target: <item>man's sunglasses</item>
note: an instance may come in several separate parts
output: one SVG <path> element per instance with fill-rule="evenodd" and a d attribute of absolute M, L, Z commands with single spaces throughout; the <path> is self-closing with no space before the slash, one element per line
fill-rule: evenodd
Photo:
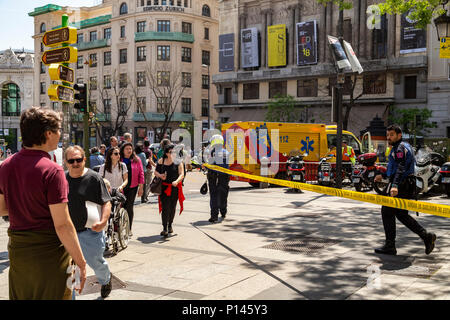
<path fill-rule="evenodd" d="M 75 160 L 78 164 L 79 163 L 83 162 L 84 159 L 82 158 L 77 158 L 75 159 L 69 159 L 66 161 L 70 164 L 74 164 Z"/>

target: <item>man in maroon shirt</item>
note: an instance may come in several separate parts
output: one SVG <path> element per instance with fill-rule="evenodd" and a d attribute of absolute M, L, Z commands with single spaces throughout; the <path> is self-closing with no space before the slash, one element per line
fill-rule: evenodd
<path fill-rule="evenodd" d="M 56 149 L 60 138 L 61 116 L 53 110 L 33 107 L 24 111 L 21 116 L 20 125 L 23 143 L 23 149 L 3 162 L 0 168 L 0 216 L 9 215 L 10 225 L 8 230 L 9 240 L 8 249 L 10 262 L 9 279 L 9 296 L 11 300 L 58 299 L 71 299 L 72 293 L 66 285 L 68 274 L 66 273 L 69 266 L 71 256 L 74 262 L 80 269 L 80 293 L 83 288 L 86 277 L 86 262 L 81 251 L 76 232 L 70 217 L 67 204 L 68 187 L 63 168 L 51 160 L 48 152 Z"/>

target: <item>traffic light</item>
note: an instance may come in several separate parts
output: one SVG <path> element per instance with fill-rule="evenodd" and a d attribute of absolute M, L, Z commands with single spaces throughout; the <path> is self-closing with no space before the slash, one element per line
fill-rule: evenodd
<path fill-rule="evenodd" d="M 74 89 L 76 92 L 74 96 L 74 99 L 79 101 L 74 104 L 74 108 L 79 110 L 80 112 L 87 113 L 87 85 L 85 84 L 74 84 Z"/>

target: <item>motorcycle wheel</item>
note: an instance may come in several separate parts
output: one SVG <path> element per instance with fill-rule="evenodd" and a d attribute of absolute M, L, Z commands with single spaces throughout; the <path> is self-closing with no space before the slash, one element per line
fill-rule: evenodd
<path fill-rule="evenodd" d="M 375 191 L 379 194 L 382 195 L 387 195 L 387 190 L 389 185 L 388 183 L 378 182 L 374 182 L 373 186 Z"/>
<path fill-rule="evenodd" d="M 362 184 L 360 183 L 358 183 L 354 185 L 355 189 L 357 192 L 361 192 L 362 188 Z"/>
<path fill-rule="evenodd" d="M 448 198 L 449 196 L 450 198 L 450 186 L 448 183 L 445 187 L 446 193 Z"/>

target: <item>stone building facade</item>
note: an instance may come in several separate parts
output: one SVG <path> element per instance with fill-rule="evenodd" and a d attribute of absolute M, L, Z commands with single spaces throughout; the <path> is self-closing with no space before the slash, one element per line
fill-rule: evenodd
<path fill-rule="evenodd" d="M 330 3 L 325 7 L 314 1 L 288 0 L 222 0 L 220 4 L 220 35 L 233 35 L 235 52 L 233 70 L 229 68 L 213 77 L 219 96 L 219 102 L 215 106 L 221 122 L 245 120 L 264 120 L 267 109 L 267 103 L 278 94 L 293 96 L 303 111 L 299 122 L 331 123 L 331 88 L 335 82 L 336 74 L 334 63 L 328 44 L 327 35 L 337 36 L 339 12 L 337 5 Z M 351 44 L 364 70 L 357 78 L 353 97 L 359 97 L 349 116 L 348 130 L 357 133 L 366 128 L 374 117 L 378 116 L 387 121 L 390 107 L 427 106 L 427 75 L 428 71 L 427 48 L 423 43 L 423 34 L 408 28 L 403 16 L 385 16 L 380 18 L 379 29 L 372 30 L 367 27 L 367 8 L 377 2 L 370 0 L 353 0 L 353 9 L 344 10 L 343 31 L 344 39 Z M 287 60 L 276 67 L 269 64 L 274 46 L 270 37 L 274 27 L 279 28 L 286 31 L 286 37 L 281 43 L 286 49 L 280 54 L 285 54 Z M 351 83 L 354 73 L 347 73 L 346 95 L 344 92 L 344 104 L 350 102 Z M 258 36 L 253 38 L 253 47 L 243 42 L 242 31 L 246 32 L 255 31 Z M 241 58 L 252 54 L 259 64 L 248 64 Z M 304 48 L 310 49 L 313 56 L 305 57 Z"/>
<path fill-rule="evenodd" d="M 32 51 L 22 49 L 18 50 L 14 49 L 7 49 L 0 52 L 0 87 L 2 91 L 1 100 L 1 120 L 0 139 L 4 139 L 7 144 L 6 149 L 10 149 L 13 153 L 21 149 L 20 136 L 20 113 L 33 105 L 33 85 L 34 79 L 33 75 L 34 65 L 34 55 Z"/>
<path fill-rule="evenodd" d="M 35 47 L 39 61 L 43 51 L 41 40 L 44 32 L 61 25 L 61 16 L 65 13 L 69 15 L 69 25 L 77 27 L 78 41 L 75 45 L 78 50 L 78 62 L 70 65 L 75 71 L 76 82 L 89 84 L 91 106 L 100 125 L 90 129 L 91 145 L 100 144 L 100 137 L 109 143 L 110 127 L 114 127 L 119 114 L 126 114 L 123 125 L 116 134 L 120 136 L 126 132 L 132 133 L 135 142 L 147 137 L 155 142 L 164 118 L 165 93 L 155 93 L 155 85 L 150 78 L 158 82 L 170 81 L 177 90 L 183 94 L 176 94 L 176 108 L 170 126 L 169 133 L 182 123 L 200 119 L 206 126 L 209 109 L 211 119 L 218 118 L 212 106 L 217 103 L 217 94 L 215 90 L 209 90 L 211 75 L 217 72 L 217 57 L 214 53 L 217 46 L 218 22 L 218 0 L 105 0 L 96 6 L 76 8 L 51 5 L 40 7 L 29 13 L 35 20 Z M 38 63 L 35 67 L 35 103 L 45 105 L 50 103 L 46 90 L 51 83 L 47 68 Z M 74 114 L 72 141 L 76 143 L 82 143 L 82 126 L 81 115 Z M 58 102 L 53 107 L 58 108 Z"/>

